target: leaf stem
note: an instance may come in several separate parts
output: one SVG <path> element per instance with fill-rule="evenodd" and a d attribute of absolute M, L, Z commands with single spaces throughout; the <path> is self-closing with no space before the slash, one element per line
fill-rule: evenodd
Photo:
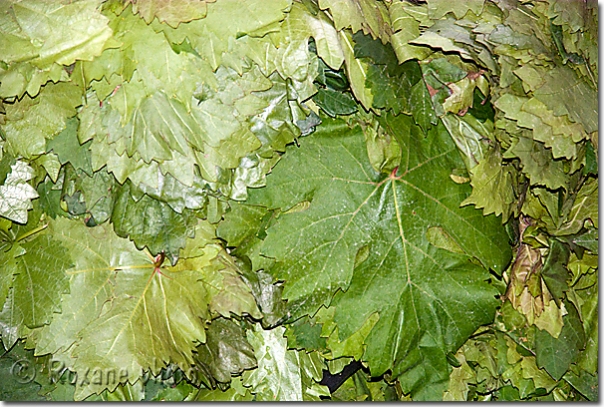
<path fill-rule="evenodd" d="M 19 242 L 43 230 L 47 228 L 49 224 L 45 224 L 38 227 L 27 232 L 21 236 L 17 238 L 15 242 Z"/>

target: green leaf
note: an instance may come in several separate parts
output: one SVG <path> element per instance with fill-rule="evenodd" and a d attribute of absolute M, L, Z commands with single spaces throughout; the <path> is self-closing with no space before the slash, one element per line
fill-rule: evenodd
<path fill-rule="evenodd" d="M 30 240 L 20 244 L 23 252 L 16 260 L 12 289 L 16 300 L 11 311 L 13 318 L 23 318 L 18 322 L 32 328 L 49 324 L 54 312 L 58 312 L 60 308 L 60 296 L 68 291 L 68 277 L 62 272 L 70 266 L 70 261 L 67 255 L 67 250 L 56 238 L 48 234 L 39 234 Z"/>
<path fill-rule="evenodd" d="M 543 146 L 543 144 L 526 137 L 519 137 L 504 156 L 505 159 L 511 156 L 518 157 L 523 167 L 523 171 L 528 175 L 532 185 L 543 185 L 553 190 L 567 187 L 567 175 L 564 169 L 563 162 L 559 160 L 553 160 L 550 151 Z"/>
<path fill-rule="evenodd" d="M 65 5 L 59 1 L 54 1 L 39 3 L 35 1 L 17 2 L 10 1 L 4 5 L 7 10 L 2 13 L 9 22 L 8 27 L 17 30 L 21 36 L 26 37 L 36 45 L 37 57 L 34 61 L 35 65 L 42 68 L 48 63 L 57 62 L 63 65 L 70 65 L 77 59 L 88 60 L 102 52 L 105 43 L 111 35 L 111 31 L 107 25 L 108 19 L 97 10 L 99 4 L 98 0 L 85 0 Z M 13 60 L 20 60 L 27 55 L 15 55 Z M 6 45 L 12 44 L 8 40 Z M 9 15 L 13 16 L 12 20 Z"/>
<path fill-rule="evenodd" d="M 582 369 L 593 375 L 597 375 L 599 359 L 598 350 L 599 337 L 598 328 L 599 324 L 598 319 L 598 310 L 599 296 L 597 293 L 598 285 L 594 284 L 586 289 L 578 291 L 579 297 L 583 302 L 580 307 L 580 312 L 584 330 L 586 335 L 586 345 L 584 350 L 577 356 L 577 365 Z"/>
<path fill-rule="evenodd" d="M 211 312 L 224 313 L 246 313 L 260 317 L 251 295 L 228 260 L 226 252 L 212 242 L 211 228 L 201 222 L 197 230 L 195 239 L 189 240 L 178 264 L 173 267 L 160 267 L 158 259 L 136 249 L 133 244 L 116 236 L 109 226 L 86 227 L 81 223 L 58 218 L 51 226 L 55 237 L 70 247 L 70 256 L 75 266 L 66 271 L 70 278 L 70 294 L 64 295 L 62 313 L 54 316 L 54 322 L 43 330 L 36 349 L 39 354 L 59 351 L 57 355 L 79 376 L 75 397 L 81 399 L 92 393 L 108 389 L 112 391 L 121 381 L 136 381 L 145 369 L 156 375 L 168 359 L 186 371 L 194 361 L 193 352 L 197 343 L 205 340 L 205 321 L 210 320 Z M 86 371 L 93 368 L 117 372 L 113 380 L 84 380 Z"/>
<path fill-rule="evenodd" d="M 427 21 L 427 7 L 423 4 L 416 5 L 412 3 L 404 2 L 393 2 L 388 6 L 394 32 L 391 38 L 391 44 L 400 63 L 414 59 L 421 60 L 429 56 L 433 52 L 427 47 L 422 47 L 412 45 L 408 42 L 415 39 L 420 36 L 420 22 L 413 15 L 419 11 L 420 15 Z"/>
<path fill-rule="evenodd" d="M 536 361 L 538 366 L 543 368 L 556 380 L 560 380 L 568 369 L 571 363 L 575 362 L 578 355 L 585 345 L 585 333 L 578 314 L 575 308 L 572 304 L 567 304 L 568 314 L 563 317 L 564 325 L 558 338 L 553 338 L 547 331 L 537 330 L 535 341 Z"/>
<path fill-rule="evenodd" d="M 351 34 L 346 31 L 340 31 L 339 34 L 345 59 L 346 72 L 351 88 L 356 99 L 360 101 L 363 106 L 367 109 L 371 108 L 373 101 L 373 95 L 370 88 L 366 86 L 369 64 L 355 57 L 355 45 Z"/>
<path fill-rule="evenodd" d="M 588 231 L 572 239 L 572 242 L 580 246 L 585 248 L 595 254 L 598 254 L 599 245 L 598 240 L 599 242 L 599 234 L 596 228 L 588 228 Z"/>
<path fill-rule="evenodd" d="M 581 187 L 574 198 L 572 207 L 565 223 L 555 233 L 561 235 L 578 233 L 582 228 L 586 220 L 589 219 L 597 229 L 599 220 L 598 201 L 598 195 L 599 191 L 597 178 L 589 177 Z"/>
<path fill-rule="evenodd" d="M 151 254 L 155 255 L 163 252 L 174 261 L 179 257 L 179 251 L 186 245 L 186 239 L 192 237 L 197 219 L 191 212 L 187 211 L 179 214 L 172 209 L 167 204 L 144 195 L 138 201 L 133 198 L 130 186 L 126 184 L 120 187 L 115 186 L 117 190 L 115 196 L 111 218 L 116 234 L 121 237 L 128 237 L 133 240 L 139 249 L 148 248 Z"/>
<path fill-rule="evenodd" d="M 495 101 L 495 106 L 505 112 L 505 117 L 510 119 L 517 120 L 518 126 L 533 130 L 533 138 L 544 143 L 547 148 L 551 148 L 553 157 L 556 158 L 565 157 L 570 159 L 576 156 L 578 147 L 574 144 L 585 137 L 585 133 L 580 125 L 570 122 L 566 116 L 562 117 L 557 117 L 541 102 L 535 98 L 528 99 L 515 96 L 509 94 L 505 94 Z"/>
<path fill-rule="evenodd" d="M 278 327 L 271 330 L 264 330 L 256 323 L 254 330 L 247 330 L 248 340 L 253 348 L 258 365 L 257 369 L 244 373 L 243 380 L 244 386 L 251 387 L 251 391 L 256 394 L 256 399 L 262 401 L 302 401 L 302 386 L 299 355 L 296 351 L 287 350 L 287 341 L 283 336 L 285 327 Z"/>
<path fill-rule="evenodd" d="M 280 0 L 269 3 L 258 0 L 248 1 L 243 5 L 235 0 L 226 0 L 207 4 L 207 16 L 178 26 L 177 30 L 166 27 L 160 27 L 154 26 L 155 29 L 164 31 L 171 42 L 175 44 L 182 44 L 187 37 L 196 52 L 216 70 L 220 64 L 228 66 L 242 63 L 233 61 L 234 57 L 229 59 L 229 52 L 245 54 L 253 50 L 238 49 L 234 41 L 247 35 L 262 37 L 266 32 L 277 31 L 278 25 L 286 16 L 285 10 L 292 6 L 291 0 Z M 285 64 L 290 65 L 292 61 L 285 60 Z M 296 57 L 295 53 L 290 55 Z"/>
<path fill-rule="evenodd" d="M 340 31 L 344 28 L 351 28 L 353 33 L 363 29 L 364 34 L 369 34 L 374 38 L 380 38 L 383 42 L 387 42 L 391 33 L 390 20 L 388 12 L 384 4 L 368 0 L 319 0 L 319 7 L 324 10 L 328 9 L 333 17 L 335 27 Z"/>
<path fill-rule="evenodd" d="M 483 213 L 486 215 L 493 213 L 497 216 L 502 215 L 502 221 L 507 221 L 513 211 L 516 200 L 514 189 L 514 171 L 508 166 L 503 164 L 501 154 L 497 149 L 488 149 L 484 157 L 470 172 L 471 176 L 472 194 L 461 203 L 461 205 L 473 204 L 478 208 L 484 208 Z"/>
<path fill-rule="evenodd" d="M 61 164 L 71 163 L 74 168 L 82 170 L 88 175 L 92 175 L 91 160 L 90 154 L 88 148 L 90 143 L 86 143 L 82 146 L 78 141 L 77 131 L 79 123 L 75 117 L 67 120 L 65 129 L 51 140 L 47 141 L 46 146 L 48 152 L 52 151 L 57 155 Z"/>
<path fill-rule="evenodd" d="M 563 66 L 551 70 L 546 77 L 544 85 L 534 92 L 535 97 L 547 105 L 557 116 L 568 115 L 571 120 L 582 124 L 586 132 L 590 133 L 598 130 L 598 111 L 595 107 L 597 96 L 597 91 L 591 87 L 581 78 L 579 78 L 573 69 L 567 66 Z"/>
<path fill-rule="evenodd" d="M 375 125 L 366 127 L 365 134 L 367 146 L 367 152 L 369 160 L 375 171 L 389 173 L 400 165 L 402 152 L 401 147 L 396 139 L 391 135 L 386 132 L 384 132 L 382 128 Z"/>
<path fill-rule="evenodd" d="M 285 335 L 288 341 L 288 348 L 292 349 L 321 350 L 326 348 L 326 341 L 321 335 L 322 329 L 322 325 L 311 319 L 304 317 L 286 326 L 286 331 Z"/>
<path fill-rule="evenodd" d="M 32 97 L 37 95 L 41 87 L 48 82 L 68 81 L 68 76 L 61 65 L 67 66 L 72 64 L 77 60 L 89 60 L 100 54 L 112 36 L 112 31 L 108 26 L 108 20 L 98 9 L 100 2 L 96 0 L 87 0 L 66 4 L 59 1 L 46 1 L 42 3 L 34 1 L 11 1 L 0 4 L 0 59 L 10 67 L 0 73 L 0 93 L 2 97 L 22 96 L 26 92 Z"/>
<path fill-rule="evenodd" d="M 321 335 L 327 338 L 327 348 L 331 351 L 330 358 L 337 359 L 344 357 L 351 357 L 357 360 L 362 358 L 365 350 L 367 337 L 378 321 L 379 317 L 378 312 L 370 315 L 359 330 L 346 338 L 340 339 L 339 330 L 337 324 L 334 319 L 335 308 L 331 307 L 327 308 L 323 308 L 318 312 L 316 317 L 323 324 Z"/>
<path fill-rule="evenodd" d="M 2 126 L 5 136 L 7 150 L 16 156 L 21 155 L 27 158 L 46 153 L 46 139 L 50 139 L 65 128 L 67 119 L 77 114 L 75 108 L 81 104 L 81 89 L 71 83 L 62 83 L 54 84 L 50 83 L 44 87 L 36 98 L 26 95 L 16 103 L 6 106 L 6 123 Z"/>
<path fill-rule="evenodd" d="M 356 112 L 358 109 L 357 105 L 353 98 L 348 94 L 327 88 L 325 89 L 319 89 L 317 93 L 313 98 L 313 101 L 326 112 L 329 116 L 334 117 L 338 115 L 349 115 Z"/>
<path fill-rule="evenodd" d="M 599 384 L 597 375 L 592 375 L 582 370 L 581 370 L 579 375 L 570 372 L 563 378 L 568 382 L 590 401 L 595 401 L 599 399 Z"/>
<path fill-rule="evenodd" d="M 24 349 L 24 344 L 19 342 L 0 357 L 0 388 L 0 397 L 4 400 L 9 402 L 13 401 L 46 401 L 46 399 L 38 394 L 42 386 L 34 380 L 36 377 L 38 366 L 32 351 L 28 351 Z"/>
<path fill-rule="evenodd" d="M 252 347 L 248 342 L 244 331 L 236 321 L 224 318 L 219 318 L 212 321 L 207 331 L 206 342 L 197 348 L 196 362 L 208 369 L 214 379 L 219 382 L 226 383 L 231 382 L 231 374 L 238 374 L 245 370 L 256 367 L 256 361 Z"/>
<path fill-rule="evenodd" d="M 422 79 L 412 87 L 409 101 L 411 108 L 411 112 L 416 123 L 421 127 L 424 132 L 428 131 L 432 125 L 436 123 L 437 118 L 432 104 L 430 92 Z"/>
<path fill-rule="evenodd" d="M 465 163 L 466 168 L 471 172 L 479 162 L 483 160 L 485 145 L 485 140 L 488 140 L 488 135 L 492 130 L 490 123 L 482 123 L 471 115 L 467 115 L 462 118 L 456 115 L 446 114 L 441 119 L 459 150 Z"/>
<path fill-rule="evenodd" d="M 198 0 L 192 2 L 180 0 L 163 1 L 151 0 L 130 0 L 126 3 L 131 3 L 133 6 L 133 12 L 140 15 L 148 25 L 156 17 L 160 22 L 165 23 L 175 28 L 181 23 L 186 22 L 206 17 L 207 11 L 207 2 Z"/>
<path fill-rule="evenodd" d="M 570 252 L 568 248 L 557 240 L 552 240 L 549 252 L 542 269 L 542 277 L 547 287 L 557 304 L 560 305 L 560 302 L 563 298 L 564 292 L 568 290 L 568 286 L 567 281 L 570 277 L 566 266 L 568 263 Z"/>
<path fill-rule="evenodd" d="M 475 15 L 479 15 L 482 11 L 484 0 L 470 0 L 462 2 L 452 2 L 445 0 L 428 0 L 428 7 L 429 17 L 434 20 L 440 19 L 448 13 L 452 12 L 458 20 L 464 17 L 468 11 L 472 11 Z"/>
<path fill-rule="evenodd" d="M 244 372 L 243 377 L 243 385 L 250 388 L 251 393 L 255 393 L 255 401 L 298 401 L 319 400 L 319 396 L 325 396 L 329 394 L 328 390 L 323 386 L 318 385 L 322 375 L 322 369 L 325 367 L 323 361 L 316 352 L 308 354 L 304 351 L 287 350 L 287 341 L 283 336 L 286 328 L 280 327 L 269 330 L 263 330 L 257 323 L 253 330 L 247 330 L 248 340 L 253 347 L 258 366 L 255 370 Z"/>
<path fill-rule="evenodd" d="M 224 391 L 220 389 L 210 390 L 200 389 L 192 400 L 197 401 L 207 401 L 211 402 L 220 401 L 253 401 L 254 397 L 247 388 L 243 387 L 240 377 L 235 377 L 232 382 L 232 387 Z"/>
<path fill-rule="evenodd" d="M 364 60 L 368 58 L 372 61 L 368 69 L 366 79 L 366 86 L 370 88 L 373 95 L 373 107 L 392 109 L 394 114 L 402 112 L 409 114 L 411 110 L 410 95 L 412 87 L 421 79 L 421 69 L 415 60 L 399 65 L 395 53 L 391 46 L 382 44 L 380 40 L 375 40 L 359 32 L 353 35 L 355 56 Z"/>
<path fill-rule="evenodd" d="M 302 201 L 311 201 L 309 209 L 280 216 L 268 230 L 263 246 L 263 254 L 278 260 L 271 271 L 276 279 L 285 280 L 284 297 L 289 301 L 292 317 L 313 313 L 321 304 L 329 304 L 332 293 L 341 288 L 347 292 L 335 296 L 336 318 L 341 338 L 346 338 L 359 329 L 373 311 L 380 313 L 380 319 L 369 336 L 366 356 L 373 374 L 379 375 L 395 364 L 395 375 L 410 371 L 414 363 L 433 364 L 442 367 L 416 374 L 416 383 L 406 383 L 406 391 L 412 391 L 421 398 L 436 398 L 434 384 L 448 377 L 445 350 L 455 350 L 479 324 L 490 322 L 495 305 L 494 292 L 483 281 L 486 272 L 479 266 L 470 263 L 468 257 L 435 248 L 427 240 L 425 234 L 429 227 L 440 226 L 464 251 L 478 257 L 485 266 L 500 271 L 510 258 L 507 240 L 496 218 L 484 218 L 472 208 L 460 209 L 459 204 L 468 194 L 468 187 L 450 182 L 449 171 L 461 162 L 456 149 L 441 126 L 431 131 L 427 138 L 409 133 L 409 117 L 390 118 L 388 132 L 395 133 L 403 147 L 402 166 L 398 173 L 387 175 L 376 173 L 368 162 L 363 137 L 358 127 L 350 129 L 341 121 L 324 121 L 322 129 L 306 139 L 301 148 L 286 155 L 273 171 L 266 189 L 250 195 L 251 202 L 287 210 Z M 365 245 L 370 245 L 369 257 L 355 269 L 354 264 L 358 251 Z M 437 339 L 425 321 L 442 326 L 447 333 Z M 441 290 L 459 286 L 453 305 Z M 428 340 L 429 335 L 433 338 L 426 342 L 426 351 L 417 350 L 418 343 Z M 400 273 L 407 274 L 407 279 L 399 279 Z M 449 283 L 441 283 L 445 275 Z M 391 331 L 397 325 L 401 330 Z"/>
<path fill-rule="evenodd" d="M 331 68 L 338 71 L 344 62 L 344 55 L 337 31 L 334 27 L 332 22 L 325 13 L 320 12 L 315 14 L 311 12 L 303 14 L 308 19 L 306 23 L 311 31 L 317 48 L 317 55 Z"/>

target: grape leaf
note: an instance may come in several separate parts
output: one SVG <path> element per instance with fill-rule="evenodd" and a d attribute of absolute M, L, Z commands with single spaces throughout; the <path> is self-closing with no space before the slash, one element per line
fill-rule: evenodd
<path fill-rule="evenodd" d="M 51 140 L 46 142 L 47 151 L 52 151 L 56 154 L 61 164 L 71 163 L 75 169 L 80 169 L 89 175 L 92 175 L 91 158 L 88 149 L 90 143 L 86 143 L 82 145 L 78 142 L 77 131 L 79 123 L 75 117 L 67 120 L 65 129 Z"/>
<path fill-rule="evenodd" d="M 319 89 L 313 99 L 321 109 L 331 117 L 335 117 L 338 115 L 349 115 L 356 112 L 358 109 L 357 103 L 352 98 L 349 94 L 327 88 L 325 89 Z"/>
<path fill-rule="evenodd" d="M 46 233 L 37 235 L 32 239 L 20 244 L 23 254 L 16 258 L 14 276 L 12 287 L 15 297 L 19 300 L 14 303 L 13 315 L 20 315 L 23 319 L 19 322 L 33 328 L 49 324 L 54 312 L 58 312 L 60 308 L 60 296 L 68 291 L 68 278 L 61 272 L 70 266 L 70 261 L 68 257 L 66 248 L 53 236 Z"/>
<path fill-rule="evenodd" d="M 379 38 L 384 42 L 388 42 L 391 32 L 389 13 L 384 4 L 368 0 L 319 0 L 319 7 L 324 10 L 328 9 L 333 17 L 336 29 L 351 28 L 353 33 L 362 30 L 366 34 L 370 34 L 374 39 Z"/>
<path fill-rule="evenodd" d="M 128 183 L 120 187 L 116 186 L 115 198 L 111 218 L 116 234 L 121 237 L 128 237 L 133 240 L 139 249 L 147 247 L 153 255 L 163 252 L 174 262 L 179 256 L 179 250 L 185 246 L 187 237 L 192 237 L 197 218 L 189 211 L 178 214 L 167 204 L 145 195 L 138 200 L 134 199 L 131 194 L 131 188 Z"/>
<path fill-rule="evenodd" d="M 45 401 L 47 400 L 38 393 L 41 389 L 40 384 L 35 381 L 37 370 L 40 366 L 33 355 L 33 352 L 24 349 L 24 345 L 21 341 L 1 355 L 0 360 L 0 391 L 0 398 L 8 402 L 15 401 Z M 2 345 L 6 346 L 4 341 Z"/>
<path fill-rule="evenodd" d="M 236 321 L 223 318 L 218 318 L 211 323 L 207 331 L 207 338 L 205 343 L 197 347 L 196 361 L 209 370 L 213 378 L 218 382 L 227 383 L 231 381 L 231 374 L 238 374 L 245 370 L 254 368 L 256 365 L 256 361 L 252 347 L 248 342 L 244 331 Z"/>
<path fill-rule="evenodd" d="M 427 228 L 438 225 L 467 253 L 476 256 L 485 267 L 501 272 L 510 255 L 507 239 L 498 221 L 469 208 L 460 209 L 459 204 L 468 194 L 468 186 L 453 183 L 449 178 L 450 170 L 461 162 L 458 154 L 442 125 L 432 130 L 424 140 L 418 131 L 410 132 L 410 117 L 391 117 L 387 131 L 395 134 L 403 148 L 402 169 L 389 175 L 375 173 L 368 160 L 363 136 L 359 128 L 349 129 L 343 122 L 325 119 L 322 128 L 306 139 L 301 148 L 286 155 L 272 172 L 266 188 L 250 194 L 250 203 L 287 210 L 302 201 L 311 201 L 308 209 L 282 215 L 269 227 L 262 248 L 263 255 L 277 259 L 270 272 L 278 279 L 285 281 L 284 297 L 288 300 L 292 317 L 315 313 L 319 306 L 329 304 L 333 293 L 339 289 L 345 290 L 334 298 L 337 322 L 341 338 L 346 338 L 359 329 L 372 312 L 379 312 L 380 318 L 369 336 L 366 356 L 374 375 L 379 375 L 394 365 L 396 376 L 412 370 L 415 363 L 434 366 L 416 374 L 417 383 L 406 383 L 405 388 L 421 398 L 435 397 L 433 384 L 447 379 L 448 375 L 445 353 L 461 345 L 478 325 L 490 322 L 496 305 L 493 289 L 483 281 L 487 275 L 483 268 L 468 261 L 468 257 L 432 247 L 426 237 Z M 364 246 L 369 246 L 369 258 L 354 267 L 357 254 Z M 439 326 L 444 330 L 437 338 L 429 326 Z M 416 348 L 426 340 L 424 351 Z M 455 286 L 455 298 L 448 292 Z M 400 272 L 406 274 L 406 279 L 399 279 Z"/>
<path fill-rule="evenodd" d="M 567 66 L 563 66 L 551 70 L 546 77 L 544 85 L 534 92 L 535 97 L 547 105 L 558 116 L 567 114 L 571 120 L 582 124 L 587 132 L 590 133 L 598 130 L 598 110 L 595 106 L 597 105 L 597 91 L 590 87 L 587 82 L 578 77 L 574 70 Z"/>
<path fill-rule="evenodd" d="M 112 31 L 108 26 L 108 18 L 102 15 L 98 9 L 100 2 L 96 0 L 85 0 L 66 4 L 60 1 L 10 1 L 0 3 L 0 59 L 10 66 L 0 73 L 0 93 L 2 97 L 21 96 L 26 92 L 32 97 L 37 95 L 41 87 L 48 82 L 68 81 L 68 76 L 61 65 L 69 66 L 77 60 L 89 60 L 100 54 L 111 37 Z"/>
<path fill-rule="evenodd" d="M 479 15 L 482 11 L 484 0 L 468 0 L 461 2 L 453 2 L 446 0 L 428 0 L 428 7 L 429 17 L 434 20 L 441 19 L 446 13 L 452 12 L 456 18 L 460 19 L 464 17 L 468 11 L 472 11 L 474 15 Z"/>
<path fill-rule="evenodd" d="M 4 182 L 0 186 L 0 216 L 4 217 L 15 222 L 23 224 L 27 223 L 28 215 L 28 210 L 32 208 L 31 200 L 40 197 L 36 191 L 28 182 L 33 178 L 35 173 L 33 169 L 23 161 L 17 160 L 11 167 L 10 172 L 6 175 L 0 173 L 0 177 L 5 176 Z"/>
<path fill-rule="evenodd" d="M 235 49 L 234 40 L 247 34 L 261 36 L 268 31 L 274 31 L 275 26 L 285 18 L 285 10 L 291 7 L 291 0 L 278 0 L 267 3 L 261 0 L 254 0 L 243 3 L 235 0 L 225 0 L 207 4 L 207 17 L 179 25 L 177 30 L 166 27 L 153 27 L 163 31 L 171 42 L 175 44 L 182 44 L 187 37 L 197 53 L 209 63 L 214 70 L 221 64 L 226 65 L 238 63 L 229 58 L 228 53 L 235 51 L 246 52 Z M 272 72 L 264 72 L 268 75 Z"/>
<path fill-rule="evenodd" d="M 415 12 L 420 11 L 417 16 L 422 16 L 425 21 L 428 17 L 427 6 L 422 4 L 414 4 L 406 2 L 392 2 L 388 7 L 390 16 L 392 23 L 392 28 L 394 32 L 391 37 L 391 44 L 400 63 L 413 59 L 422 60 L 429 56 L 433 52 L 427 47 L 420 47 L 409 44 L 409 41 L 416 39 L 420 36 L 420 21 L 414 16 Z"/>
<path fill-rule="evenodd" d="M 504 154 L 504 158 L 518 157 L 522 164 L 523 170 L 528 176 L 532 185 L 543 185 L 553 190 L 566 187 L 567 175 L 564 170 L 563 162 L 560 160 L 553 160 L 551 153 L 543 144 L 526 137 L 519 137 L 514 143 L 512 147 Z"/>
<path fill-rule="evenodd" d="M 264 330 L 257 323 L 252 330 L 247 331 L 248 340 L 253 347 L 255 356 L 258 362 L 258 368 L 252 371 L 245 372 L 243 376 L 243 385 L 250 388 L 251 393 L 256 393 L 256 401 L 305 401 L 314 400 L 318 401 L 320 396 L 326 396 L 330 394 L 325 387 L 318 384 L 321 379 L 324 363 L 322 358 L 315 352 L 297 351 L 287 349 L 287 339 L 284 338 L 285 328 L 280 326 L 270 330 Z"/>
<path fill-rule="evenodd" d="M 551 148 L 553 157 L 556 158 L 565 157 L 571 159 L 577 155 L 575 142 L 579 141 L 584 137 L 585 133 L 580 125 L 569 121 L 567 117 L 557 117 L 541 102 L 535 98 L 528 99 L 509 94 L 505 94 L 495 101 L 495 106 L 504 112 L 506 118 L 517 120 L 518 126 L 531 129 L 533 130 L 533 138 L 544 143 L 547 148 Z"/>
<path fill-rule="evenodd" d="M 366 85 L 369 66 L 368 62 L 355 58 L 355 45 L 352 36 L 348 31 L 340 31 L 339 34 L 345 59 L 345 62 L 347 77 L 354 95 L 366 109 L 371 108 L 373 100 L 373 95 L 370 88 Z"/>
<path fill-rule="evenodd" d="M 5 148 L 14 155 L 20 155 L 28 158 L 45 153 L 45 147 L 46 139 L 50 139 L 65 128 L 67 119 L 77 114 L 75 108 L 81 104 L 81 89 L 70 83 L 51 84 L 45 86 L 36 98 L 26 95 L 16 103 L 6 106 L 6 123 L 2 126 L 7 144 Z"/>
<path fill-rule="evenodd" d="M 537 365 L 543 368 L 556 380 L 560 380 L 569 368 L 571 363 L 575 362 L 578 355 L 585 345 L 585 333 L 576 309 L 573 304 L 567 304 L 568 314 L 563 317 L 564 325 L 558 338 L 552 337 L 547 331 L 537 330 L 535 341 L 536 361 Z"/>
<path fill-rule="evenodd" d="M 81 399 L 92 393 L 108 388 L 111 392 L 121 382 L 127 379 L 133 382 L 141 375 L 144 368 L 155 374 L 170 360 L 186 372 L 194 360 L 192 353 L 196 343 L 205 341 L 205 323 L 215 311 L 229 317 L 231 312 L 240 314 L 245 313 L 260 317 L 253 298 L 224 251 L 212 242 L 214 230 L 203 222 L 197 227 L 195 239 L 190 239 L 177 266 L 159 267 L 157 261 L 147 253 L 136 250 L 133 244 L 116 236 L 108 225 L 86 228 L 82 223 L 59 218 L 51 226 L 55 237 L 70 247 L 70 256 L 75 266 L 65 272 L 70 276 L 70 294 L 63 295 L 63 312 L 55 316 L 53 323 L 42 330 L 36 350 L 37 354 L 60 351 L 57 355 L 79 375 L 75 397 Z M 126 372 L 114 377 L 114 381 L 85 379 L 91 365 L 103 371 Z"/>
<path fill-rule="evenodd" d="M 432 125 L 436 123 L 437 118 L 433 107 L 430 93 L 424 81 L 420 79 L 411 89 L 410 98 L 409 103 L 411 107 L 411 112 L 417 124 L 422 128 L 424 132 L 427 132 Z"/>
<path fill-rule="evenodd" d="M 148 25 L 156 17 L 160 22 L 164 22 L 175 28 L 181 23 L 186 22 L 206 17 L 208 0 L 197 0 L 191 1 L 175 0 L 167 1 L 163 0 L 159 1 L 155 0 L 128 0 L 128 3 L 133 4 L 133 12 L 140 15 Z"/>
<path fill-rule="evenodd" d="M 597 229 L 599 220 L 598 201 L 599 190 L 597 178 L 589 177 L 579 190 L 576 195 L 570 212 L 566 220 L 562 226 L 554 233 L 558 235 L 564 235 L 578 233 L 584 225 L 585 221 L 589 218 Z"/>
<path fill-rule="evenodd" d="M 477 166 L 470 170 L 471 176 L 472 194 L 462 202 L 462 205 L 474 204 L 478 208 L 484 208 L 484 214 L 487 215 L 493 213 L 497 216 L 502 215 L 502 221 L 506 222 L 513 210 L 513 206 L 516 201 L 513 185 L 514 179 L 512 170 L 507 166 L 503 164 L 501 154 L 498 150 L 488 150 L 483 160 L 479 162 Z"/>
<path fill-rule="evenodd" d="M 302 387 L 298 355 L 296 351 L 287 350 L 287 341 L 283 336 L 285 327 L 278 327 L 271 330 L 263 330 L 260 325 L 256 324 L 255 329 L 247 331 L 248 340 L 254 349 L 254 353 L 258 363 L 258 368 L 244 374 L 243 381 L 244 386 L 251 387 L 251 391 L 257 395 L 261 401 L 302 401 Z"/>
<path fill-rule="evenodd" d="M 50 1 L 42 3 L 31 1 L 11 1 L 3 4 L 8 10 L 1 13 L 11 28 L 15 29 L 19 36 L 26 37 L 38 47 L 35 63 L 40 68 L 51 62 L 57 62 L 63 65 L 70 65 L 77 59 L 89 59 L 100 54 L 105 43 L 111 35 L 111 30 L 107 25 L 108 19 L 96 10 L 99 4 L 98 0 L 85 0 L 64 5 L 61 1 Z M 32 57 L 29 55 L 19 56 L 13 60 L 20 60 L 24 57 Z M 11 53 L 16 50 L 13 47 Z"/>

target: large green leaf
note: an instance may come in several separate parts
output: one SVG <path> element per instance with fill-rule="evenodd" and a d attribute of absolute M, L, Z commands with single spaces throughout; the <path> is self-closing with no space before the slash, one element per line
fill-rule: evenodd
<path fill-rule="evenodd" d="M 298 151 L 291 151 L 277 166 L 270 177 L 267 188 L 250 195 L 250 202 L 287 210 L 300 203 L 311 202 L 308 208 L 281 215 L 273 226 L 269 227 L 262 248 L 263 254 L 278 260 L 271 272 L 276 278 L 285 281 L 284 297 L 289 301 L 291 315 L 295 317 L 316 312 L 319 306 L 329 304 L 333 293 L 339 289 L 345 290 L 335 297 L 336 320 L 344 339 L 359 329 L 370 315 L 377 311 L 381 317 L 368 338 L 366 356 L 373 373 L 379 375 L 394 365 L 396 375 L 406 373 L 416 380 L 405 383 L 405 388 L 421 398 L 436 398 L 432 384 L 445 380 L 448 375 L 445 353 L 458 348 L 477 326 L 491 321 L 496 304 L 495 291 L 484 282 L 488 274 L 482 267 L 472 263 L 468 255 L 477 257 L 484 267 L 501 272 L 509 259 L 510 253 L 505 234 L 495 218 L 484 218 L 477 210 L 458 207 L 468 193 L 468 187 L 451 182 L 449 172 L 460 164 L 460 157 L 442 125 L 423 138 L 407 116 L 390 117 L 386 131 L 395 134 L 403 148 L 402 167 L 388 175 L 376 173 L 367 159 L 363 135 L 358 127 L 350 129 L 342 122 L 324 120 L 322 129 L 306 140 Z M 467 256 L 436 248 L 426 235 L 432 229 L 446 240 L 454 242 Z M 355 262 L 361 252 L 368 253 L 365 259 Z M 414 366 L 419 367 L 423 372 L 412 371 Z"/>
<path fill-rule="evenodd" d="M 138 250 L 129 242 L 116 236 L 108 225 L 88 229 L 80 222 L 58 219 L 51 226 L 55 237 L 70 247 L 70 256 L 75 266 L 65 272 L 70 276 L 70 294 L 63 296 L 63 312 L 55 316 L 53 323 L 43 330 L 36 349 L 37 354 L 53 352 L 71 369 L 77 373 L 79 378 L 75 395 L 78 400 L 106 388 L 112 390 L 121 382 L 128 380 L 134 382 L 146 369 L 155 374 L 170 361 L 187 371 L 194 361 L 193 353 L 196 343 L 205 341 L 205 322 L 215 312 L 229 317 L 231 313 L 248 313 L 256 317 L 260 316 L 249 290 L 239 278 L 236 270 L 220 247 L 212 243 L 212 229 L 203 223 L 197 228 L 195 239 L 190 239 L 177 266 L 161 267 L 161 258 L 153 258 L 147 253 Z M 110 371 L 116 372 L 112 380 L 84 380 L 87 371 L 96 367 L 106 375 Z"/>

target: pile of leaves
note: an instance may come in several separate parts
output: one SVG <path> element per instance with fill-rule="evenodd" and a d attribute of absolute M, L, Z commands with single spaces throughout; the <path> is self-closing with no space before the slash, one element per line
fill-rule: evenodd
<path fill-rule="evenodd" d="M 598 221 L 597 2 L 557 0 L 171 0 L 7 0 L 0 3 L 0 333 L 5 352 L 0 360 L 3 400 L 598 400 Z"/>

